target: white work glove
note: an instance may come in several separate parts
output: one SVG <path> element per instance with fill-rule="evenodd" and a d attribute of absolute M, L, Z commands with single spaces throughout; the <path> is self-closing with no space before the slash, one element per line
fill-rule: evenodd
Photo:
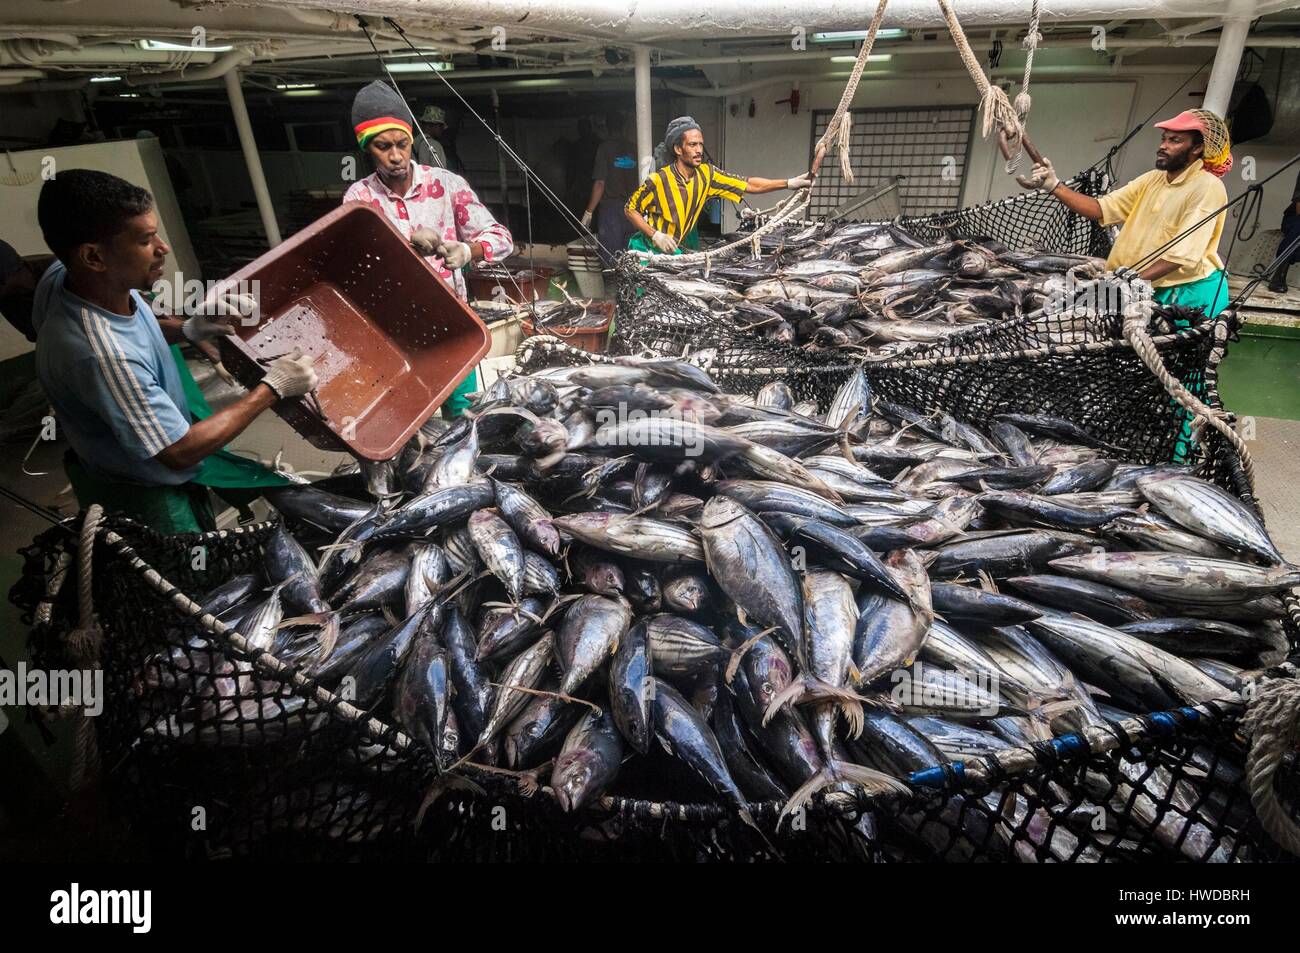
<path fill-rule="evenodd" d="M 812 175 L 806 172 L 794 177 L 787 179 L 786 188 L 793 190 L 809 188 L 812 183 Z"/>
<path fill-rule="evenodd" d="M 448 269 L 454 271 L 463 267 L 471 261 L 472 253 L 470 245 L 461 241 L 442 239 L 435 249 L 435 253 L 443 258 L 445 264 Z"/>
<path fill-rule="evenodd" d="M 212 318 L 205 315 L 195 315 L 185 320 L 181 326 L 181 332 L 188 341 L 196 345 L 216 339 L 222 336 L 235 334 L 235 330 L 229 322 L 229 318 Z"/>
<path fill-rule="evenodd" d="M 677 240 L 673 237 L 661 231 L 656 231 L 651 239 L 652 244 L 661 252 L 665 254 L 671 254 L 677 250 L 678 246 Z"/>
<path fill-rule="evenodd" d="M 428 228 L 420 227 L 413 230 L 409 241 L 421 254 L 426 256 L 433 255 L 442 240 L 437 232 Z"/>
<path fill-rule="evenodd" d="M 1036 164 L 1032 167 L 1030 176 L 1028 178 L 1036 189 L 1050 194 L 1061 183 L 1050 160 L 1044 157 L 1042 163 Z"/>
<path fill-rule="evenodd" d="M 181 325 L 181 332 L 187 340 L 196 345 L 236 333 L 231 323 L 233 318 L 244 318 L 257 313 L 257 303 L 250 295 L 238 294 L 227 288 L 185 310 L 191 313 Z"/>
<path fill-rule="evenodd" d="M 581 224 L 584 228 L 589 229 L 593 219 L 593 212 L 590 210 L 586 210 L 581 217 Z"/>
<path fill-rule="evenodd" d="M 316 388 L 318 381 L 317 375 L 313 367 L 314 358 L 309 355 L 303 355 L 300 349 L 295 348 L 292 354 L 283 355 L 270 364 L 262 381 L 270 387 L 281 399 L 305 395 Z"/>

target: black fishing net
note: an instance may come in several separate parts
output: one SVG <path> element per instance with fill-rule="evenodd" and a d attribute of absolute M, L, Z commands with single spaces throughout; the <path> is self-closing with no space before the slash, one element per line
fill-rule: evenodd
<path fill-rule="evenodd" d="M 699 307 L 667 288 L 655 275 L 640 268 L 634 255 L 626 254 L 616 260 L 616 313 L 613 349 L 616 353 L 673 356 L 695 355 L 724 391 L 751 394 L 773 380 L 786 380 L 801 400 L 811 399 L 825 405 L 856 363 L 847 356 L 828 350 L 805 350 L 765 339 L 727 318 Z"/>
<path fill-rule="evenodd" d="M 1047 414 L 1071 420 L 1096 437 L 1124 450 L 1123 458 L 1148 464 L 1173 460 L 1187 415 L 1122 337 L 1123 317 L 1111 311 L 1089 311 L 1081 315 L 1073 311 L 1063 314 L 1041 314 L 962 332 L 889 361 L 865 361 L 863 368 L 876 394 L 926 412 L 943 411 L 978 426 L 1003 413 Z M 1205 371 L 1215 342 L 1214 323 L 1195 311 L 1157 307 L 1153 332 L 1164 367 L 1194 393 L 1205 394 Z M 1226 335 L 1234 316 L 1227 312 L 1218 318 Z"/>
<path fill-rule="evenodd" d="M 861 365 L 877 394 L 924 412 L 943 411 L 979 427 L 999 413 L 1049 414 L 1065 418 L 1123 450 L 1127 459 L 1151 463 L 1172 460 L 1178 452 L 1213 470 L 1215 458 L 1189 451 L 1187 417 L 1122 337 L 1121 289 L 1114 283 L 1064 283 L 1050 306 L 1025 316 L 958 331 L 932 344 L 913 344 L 886 357 L 861 358 L 857 351 L 779 344 L 670 290 L 629 254 L 616 265 L 618 312 L 614 352 L 687 357 L 702 362 L 727 390 L 751 394 L 772 380 L 784 380 L 800 399 L 813 399 L 824 408 L 847 375 Z M 920 240 L 934 242 L 955 238 L 994 238 L 1013 247 L 1103 257 L 1110 248 L 1109 232 L 1039 192 L 900 223 Z M 1214 325 L 1197 310 L 1157 307 L 1151 331 L 1164 364 L 1193 394 L 1206 394 L 1206 369 L 1215 340 Z M 1102 162 L 1081 173 L 1070 185 L 1087 195 L 1102 195 L 1110 186 L 1109 163 Z M 1225 313 L 1218 320 L 1235 334 L 1234 316 Z M 729 253 L 736 261 L 751 253 L 746 246 Z M 1227 474 L 1219 467 L 1212 476 L 1227 487 Z M 706 276 L 702 266 L 691 273 Z"/>
<path fill-rule="evenodd" d="M 108 545 L 101 534 L 94 558 L 94 605 L 103 634 L 101 660 L 109 704 L 95 721 L 101 761 L 116 806 L 160 853 L 198 858 L 245 853 L 252 848 L 293 854 L 306 848 L 319 857 L 343 845 L 364 843 L 402 826 L 418 805 L 423 766 L 417 758 L 399 756 L 384 737 L 370 737 L 290 682 L 286 674 L 270 675 L 228 643 L 212 635 L 149 582 L 129 559 L 135 553 Z M 167 580 L 191 596 L 259 566 L 271 524 L 202 535 L 161 536 L 128 520 L 109 518 L 104 525 L 119 532 Z M 60 590 L 47 624 L 34 627 L 30 641 L 34 663 L 50 670 L 76 665 L 64 637 L 77 620 L 76 584 L 71 582 Z M 51 563 L 52 553 L 74 550 L 72 538 L 62 529 L 51 529 L 24 551 L 29 571 Z M 178 703 L 198 675 L 224 671 L 229 678 L 209 678 L 202 702 Z M 29 579 L 10 594 L 28 612 L 30 594 L 41 587 Z M 393 783 L 374 789 L 370 782 L 379 776 Z"/>
<path fill-rule="evenodd" d="M 349 715 L 341 700 L 288 668 L 277 670 L 245 656 L 201 625 L 177 594 L 197 593 L 259 564 L 272 524 L 197 536 L 161 537 L 125 519 L 107 520 L 125 544 L 97 543 L 93 594 L 102 631 L 107 707 L 95 722 L 103 770 L 116 806 L 159 856 L 477 860 L 712 860 L 973 861 L 1272 860 L 1283 856 L 1253 820 L 1242 771 L 1245 749 L 1237 731 L 1240 710 L 1210 706 L 1149 715 L 1127 734 L 1118 725 L 1091 743 L 1075 735 L 912 777 L 912 795 L 816 801 L 778 827 L 776 802 L 751 806 L 761 834 L 712 799 L 701 783 L 664 755 L 634 760 L 599 804 L 567 815 L 545 791 L 523 790 L 517 781 L 471 770 L 466 780 L 441 778 L 431 760 L 387 723 Z M 67 633 L 77 624 L 75 583 L 63 586 L 30 637 L 34 664 L 47 668 L 70 667 Z M 61 527 L 48 531 L 24 551 L 29 575 L 10 596 L 31 619 L 52 567 L 75 550 L 75 538 Z M 231 679 L 203 702 L 177 705 L 186 679 L 225 665 L 249 677 Z M 1300 771 L 1293 756 L 1280 772 L 1276 790 L 1292 813 L 1300 803 Z"/>
<path fill-rule="evenodd" d="M 900 224 L 919 239 L 933 243 L 949 238 L 995 239 L 1013 248 L 1031 248 L 1053 252 L 1105 257 L 1111 249 L 1113 239 L 1108 229 L 1070 211 L 1057 199 L 1039 192 L 1030 192 L 1005 199 L 923 217 L 901 219 Z M 1084 195 L 1097 197 L 1110 190 L 1113 184 L 1108 162 L 1102 162 L 1080 173 L 1068 183 L 1070 188 Z"/>
<path fill-rule="evenodd" d="M 715 313 L 668 289 L 632 252 L 618 257 L 615 268 L 617 313 L 613 350 L 618 353 L 648 353 L 678 356 L 709 350 L 717 352 L 713 362 L 716 373 L 732 375 L 738 388 L 749 393 L 775 378 L 767 372 L 774 367 L 796 372 L 786 379 L 797 389 L 805 386 L 809 399 L 823 393 L 826 369 L 854 363 L 856 356 L 827 349 L 816 350 L 770 341 L 730 316 Z M 921 242 L 936 243 L 951 239 L 995 239 L 1012 248 L 1103 257 L 1110 251 L 1111 237 L 1106 228 L 1072 212 L 1050 196 L 1033 192 L 994 202 L 930 216 L 900 220 L 898 224 Z M 1100 163 L 1072 180 L 1071 186 L 1085 195 L 1098 196 L 1109 189 L 1111 177 L 1106 163 Z M 752 246 L 743 245 L 680 274 L 706 278 L 712 268 L 752 261 Z M 777 232 L 763 240 L 764 253 L 780 247 L 780 236 Z M 810 223 L 788 223 L 782 228 L 801 227 Z"/>

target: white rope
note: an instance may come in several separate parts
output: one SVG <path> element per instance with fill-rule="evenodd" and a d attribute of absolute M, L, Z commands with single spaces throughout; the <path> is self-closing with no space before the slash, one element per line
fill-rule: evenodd
<path fill-rule="evenodd" d="M 1021 124 L 1022 130 L 1027 127 L 1027 117 L 1032 105 L 1032 99 L 1029 92 L 1031 74 L 1035 52 L 1043 37 L 1039 30 L 1040 16 L 1040 0 L 1033 0 L 1030 20 L 1027 32 L 1022 44 L 1026 52 L 1026 57 L 1022 82 L 1014 102 L 1014 107 Z M 1013 173 L 1018 165 L 1022 150 L 1022 141 L 1016 140 L 1012 157 L 1006 161 L 1004 171 L 1009 174 Z"/>
<path fill-rule="evenodd" d="M 1192 427 L 1195 439 L 1203 441 L 1203 425 L 1207 423 L 1227 439 L 1239 456 L 1250 493 L 1255 494 L 1255 484 L 1253 461 L 1246 443 L 1236 431 L 1227 413 L 1207 405 L 1187 389 L 1167 368 L 1147 330 L 1154 307 L 1149 288 L 1140 288 L 1147 283 L 1135 278 L 1131 283 L 1131 301 L 1124 309 L 1123 335 L 1138 356 L 1171 396 L 1193 416 Z"/>
<path fill-rule="evenodd" d="M 992 83 L 984 73 L 948 0 L 938 0 L 949 31 L 962 61 L 980 93 L 981 109 L 983 114 L 982 137 L 987 138 L 995 126 L 1000 127 L 1012 144 L 1018 144 L 1023 135 L 1023 127 L 1004 90 Z"/>
<path fill-rule="evenodd" d="M 1275 842 L 1294 855 L 1300 856 L 1300 827 L 1280 802 L 1275 788 L 1275 776 L 1296 742 L 1300 727 L 1300 681 L 1295 678 L 1272 678 L 1262 682 L 1242 719 L 1242 727 L 1251 738 L 1251 745 L 1245 764 L 1247 782 L 1252 804 L 1261 824 Z"/>
<path fill-rule="evenodd" d="M 1021 87 L 1014 102 L 1016 111 L 1023 125 L 1033 103 L 1029 91 L 1033 61 L 1036 50 L 1043 37 L 1039 30 L 1040 16 L 1040 0 L 1033 0 L 1030 20 L 1027 33 L 1022 44 L 1027 53 Z"/>
<path fill-rule="evenodd" d="M 849 152 L 849 135 L 851 124 L 848 110 L 856 92 L 882 22 L 888 0 L 878 0 L 878 5 L 836 110 L 815 147 L 811 171 L 815 176 L 832 140 L 837 144 L 841 171 L 848 183 L 853 181 Z M 704 262 L 707 266 L 712 257 L 722 255 L 747 244 L 757 249 L 760 239 L 803 211 L 810 204 L 812 186 L 794 193 L 780 206 L 772 218 L 749 235 L 706 251 L 687 253 L 673 258 L 674 269 Z"/>

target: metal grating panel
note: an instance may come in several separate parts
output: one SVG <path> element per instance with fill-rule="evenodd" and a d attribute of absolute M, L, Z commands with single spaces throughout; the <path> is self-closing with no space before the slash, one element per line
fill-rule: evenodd
<path fill-rule="evenodd" d="M 810 217 L 828 214 L 867 187 L 886 183 L 896 176 L 904 176 L 899 192 L 902 213 L 906 218 L 953 210 L 959 208 L 969 155 L 971 132 L 975 114 L 974 107 L 935 107 L 929 108 L 851 109 L 850 151 L 854 180 L 851 184 L 843 179 L 834 147 L 823 162 L 809 211 Z M 816 111 L 813 117 L 812 148 L 823 134 L 834 111 Z"/>

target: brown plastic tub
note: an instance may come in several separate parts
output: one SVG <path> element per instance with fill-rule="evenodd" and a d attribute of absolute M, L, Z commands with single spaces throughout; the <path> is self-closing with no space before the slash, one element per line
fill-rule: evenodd
<path fill-rule="evenodd" d="M 369 460 L 390 459 L 490 349 L 488 329 L 382 214 L 366 204 L 350 203 L 336 209 L 229 277 L 241 291 L 252 287 L 260 306 L 259 321 L 247 326 L 236 320 L 237 335 L 221 340 L 223 364 L 248 388 L 261 380 L 265 369 L 258 359 L 274 358 L 298 347 L 315 357 L 319 383 L 316 394 L 325 419 L 315 414 L 303 399 L 280 400 L 275 411 L 315 446 L 329 450 L 345 450 Z"/>
<path fill-rule="evenodd" d="M 594 353 L 605 353 L 608 349 L 609 329 L 614 317 L 615 303 L 611 301 L 592 301 L 588 306 L 593 317 L 590 326 L 586 323 L 576 327 L 555 326 L 544 324 L 539 329 L 535 328 L 531 320 L 527 318 L 523 319 L 522 328 L 524 338 L 540 334 L 553 335 L 563 339 L 566 344 Z"/>

